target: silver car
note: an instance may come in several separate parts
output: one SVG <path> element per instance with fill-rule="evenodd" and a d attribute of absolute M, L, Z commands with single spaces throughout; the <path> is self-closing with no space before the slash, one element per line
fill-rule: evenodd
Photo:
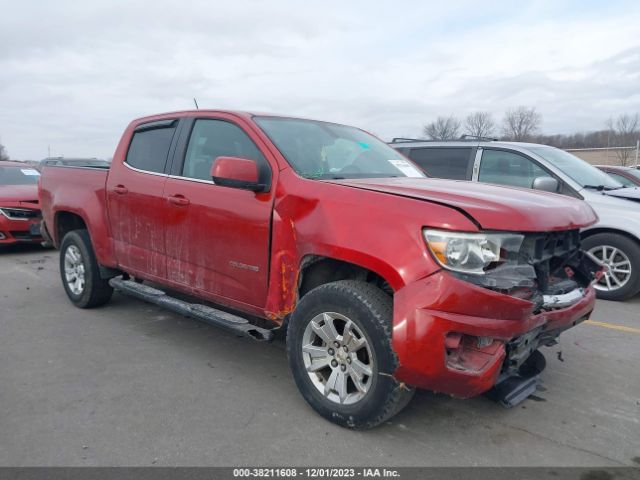
<path fill-rule="evenodd" d="M 434 177 L 474 181 L 549 191 L 582 199 L 589 203 L 599 216 L 599 223 L 582 231 L 583 247 L 589 254 L 605 266 L 605 274 L 596 286 L 598 297 L 609 300 L 624 300 L 640 292 L 640 194 L 640 189 L 626 187 L 585 161 L 565 151 L 553 147 L 537 144 L 485 140 L 477 141 L 449 141 L 443 142 L 396 139 L 390 144 L 418 164 L 428 175 Z"/>

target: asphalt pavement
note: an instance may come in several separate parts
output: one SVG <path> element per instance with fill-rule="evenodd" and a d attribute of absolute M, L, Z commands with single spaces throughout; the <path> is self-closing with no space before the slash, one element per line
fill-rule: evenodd
<path fill-rule="evenodd" d="M 483 397 L 462 400 L 420 391 L 407 409 L 387 423 L 371 431 L 355 432 L 337 427 L 316 415 L 300 396 L 289 373 L 283 341 L 265 344 L 235 337 L 220 330 L 117 294 L 107 306 L 92 310 L 77 310 L 66 298 L 59 277 L 56 251 L 31 247 L 0 250 L 0 466 L 146 466 L 150 465 L 263 466 L 309 465 L 392 466 L 603 466 L 640 465 L 640 297 L 623 303 L 599 301 L 591 321 L 562 334 L 559 346 L 543 349 L 547 362 L 540 391 L 517 407 L 508 410 Z"/>

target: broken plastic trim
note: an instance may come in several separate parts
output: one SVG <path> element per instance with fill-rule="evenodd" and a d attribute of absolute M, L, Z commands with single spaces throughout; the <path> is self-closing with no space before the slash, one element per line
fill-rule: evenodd
<path fill-rule="evenodd" d="M 505 294 L 531 301 L 535 304 L 534 312 L 568 307 L 583 298 L 584 289 L 597 279 L 603 268 L 582 250 L 577 249 L 558 257 L 549 256 L 544 260 L 535 262 L 532 257 L 525 255 L 521 252 L 519 264 L 512 264 L 506 263 L 486 271 L 484 275 L 473 275 L 456 272 L 452 272 L 457 278 Z"/>

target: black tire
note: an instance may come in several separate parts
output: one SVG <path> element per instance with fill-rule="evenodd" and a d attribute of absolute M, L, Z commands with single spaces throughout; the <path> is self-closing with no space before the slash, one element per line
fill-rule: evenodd
<path fill-rule="evenodd" d="M 631 273 L 628 280 L 622 287 L 607 291 L 607 290 L 596 289 L 597 298 L 606 300 L 617 301 L 627 300 L 637 294 L 640 290 L 640 246 L 638 242 L 624 235 L 615 233 L 599 233 L 587 237 L 582 242 L 582 249 L 588 252 L 592 249 L 603 246 L 615 247 L 624 253 L 628 258 L 631 264 Z"/>
<path fill-rule="evenodd" d="M 381 290 L 370 284 L 352 280 L 342 280 L 317 287 L 306 294 L 300 301 L 291 318 L 287 333 L 287 351 L 289 363 L 296 385 L 307 402 L 322 416 L 332 422 L 344 427 L 355 429 L 366 429 L 371 428 L 391 418 L 406 406 L 414 394 L 414 390 L 398 382 L 393 376 L 397 366 L 397 358 L 392 347 L 392 319 L 393 311 L 391 298 Z M 361 399 L 352 404 L 344 404 L 332 401 L 325 397 L 314 384 L 306 370 L 302 351 L 304 331 L 314 317 L 326 312 L 333 312 L 344 316 L 351 320 L 365 337 L 372 352 L 372 373 L 368 390 Z"/>
<path fill-rule="evenodd" d="M 61 279 L 68 297 L 75 306 L 81 308 L 92 308 L 100 306 L 108 302 L 112 295 L 113 289 L 105 279 L 101 278 L 99 268 L 87 230 L 82 229 L 69 232 L 63 238 L 60 249 L 60 261 L 59 259 Z M 79 250 L 81 257 L 81 261 L 84 271 L 84 286 L 81 291 L 74 293 L 66 278 L 65 269 L 65 256 L 70 247 L 75 247 Z"/>

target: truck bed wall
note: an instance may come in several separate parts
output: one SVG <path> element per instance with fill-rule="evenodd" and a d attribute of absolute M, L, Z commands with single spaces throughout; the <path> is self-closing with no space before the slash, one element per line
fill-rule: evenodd
<path fill-rule="evenodd" d="M 60 246 L 62 239 L 59 234 L 59 221 L 62 213 L 69 213 L 77 215 L 82 218 L 89 231 L 97 258 L 100 264 L 111 267 L 116 266 L 112 237 L 107 216 L 106 197 L 105 186 L 109 170 L 100 168 L 57 166 L 46 166 L 43 171 L 40 181 L 39 194 L 44 221 L 56 247 Z"/>

